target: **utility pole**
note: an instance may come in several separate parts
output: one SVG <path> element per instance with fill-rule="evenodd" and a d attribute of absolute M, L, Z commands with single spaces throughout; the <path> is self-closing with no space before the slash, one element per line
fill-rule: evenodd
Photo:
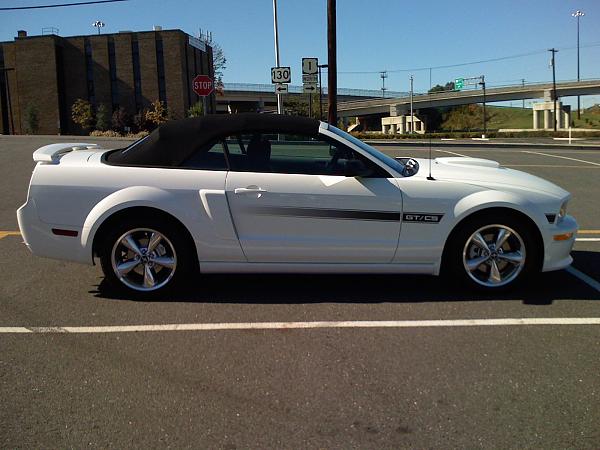
<path fill-rule="evenodd" d="M 577 81 L 580 82 L 580 31 L 579 33 L 580 27 L 580 17 L 583 17 L 585 15 L 582 11 L 578 10 L 571 15 L 577 19 Z M 580 114 L 581 108 L 580 101 L 580 97 L 578 94 L 577 99 L 577 116 L 580 120 Z"/>
<path fill-rule="evenodd" d="M 276 67 L 280 67 L 279 41 L 278 40 L 278 30 L 277 7 L 277 0 L 273 0 L 273 6 L 274 28 L 275 55 L 276 63 L 275 63 Z M 282 114 L 282 101 L 281 94 L 277 93 L 277 108 L 278 114 Z"/>
<path fill-rule="evenodd" d="M 525 99 L 523 99 L 522 102 L 522 109 L 525 109 Z M 523 88 L 525 85 L 525 79 L 521 79 L 522 84 Z"/>
<path fill-rule="evenodd" d="M 553 80 L 553 92 L 552 94 L 554 106 L 554 131 L 557 132 L 557 123 L 558 119 L 557 114 L 557 94 L 556 90 L 555 67 L 555 53 L 559 51 L 554 48 L 547 50 L 552 53 L 551 61 Z"/>
<path fill-rule="evenodd" d="M 323 104 L 322 100 L 323 100 L 322 79 L 321 69 L 324 68 L 328 68 L 328 64 L 321 64 L 323 65 L 318 65 L 319 89 L 319 102 L 320 114 L 319 119 L 323 121 Z"/>
<path fill-rule="evenodd" d="M 385 89 L 386 91 L 385 84 L 385 80 L 388 76 L 386 71 L 383 71 L 379 73 L 382 80 L 382 85 L 381 89 L 382 93 L 382 98 L 385 98 Z"/>
<path fill-rule="evenodd" d="M 414 124 L 413 103 L 413 75 L 410 75 L 410 111 L 411 121 L 410 130 L 410 134 L 414 134 Z"/>
<path fill-rule="evenodd" d="M 337 126 L 337 54 L 336 31 L 336 0 L 327 0 L 328 46 L 328 97 L 329 101 L 328 110 L 328 123 L 334 126 Z"/>

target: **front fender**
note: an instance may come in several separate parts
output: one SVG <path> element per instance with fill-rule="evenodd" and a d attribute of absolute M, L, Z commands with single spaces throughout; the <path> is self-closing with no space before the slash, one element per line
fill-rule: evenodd
<path fill-rule="evenodd" d="M 473 193 L 463 198 L 456 203 L 454 210 L 455 224 L 457 224 L 466 217 L 481 210 L 500 207 L 515 210 L 527 216 L 537 225 L 538 229 L 542 229 L 547 221 L 543 212 L 532 201 L 517 193 L 492 190 L 486 190 Z"/>

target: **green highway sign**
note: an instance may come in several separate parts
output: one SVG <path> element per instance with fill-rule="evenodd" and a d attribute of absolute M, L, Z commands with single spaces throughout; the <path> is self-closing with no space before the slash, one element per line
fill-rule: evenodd
<path fill-rule="evenodd" d="M 464 87 L 464 78 L 456 78 L 454 82 L 454 89 L 457 90 L 462 90 Z"/>

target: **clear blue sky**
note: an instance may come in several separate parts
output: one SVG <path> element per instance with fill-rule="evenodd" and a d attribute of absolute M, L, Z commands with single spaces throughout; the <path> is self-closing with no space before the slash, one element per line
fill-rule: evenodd
<path fill-rule="evenodd" d="M 539 51 L 543 53 L 516 59 L 432 71 L 433 84 L 446 82 L 458 77 L 485 74 L 489 85 L 516 83 L 523 77 L 528 81 L 543 81 L 552 79 L 547 48 L 554 47 L 561 49 L 557 56 L 557 79 L 576 79 L 576 21 L 570 14 L 579 8 L 587 14 L 581 19 L 581 78 L 600 78 L 600 2 L 596 0 L 487 0 L 453 2 L 440 0 L 419 1 L 391 0 L 338 0 L 338 85 L 342 87 L 378 89 L 382 84 L 378 73 L 356 74 L 344 72 L 392 70 L 446 65 Z M 39 10 L 0 12 L 0 40 L 12 40 L 18 29 L 25 29 L 31 34 L 39 34 L 44 26 L 58 27 L 62 36 L 93 33 L 92 21 L 103 20 L 107 25 L 102 32 L 116 32 L 120 30 L 151 30 L 153 25 L 181 29 L 190 34 L 197 34 L 199 28 L 212 31 L 214 39 L 221 44 L 228 60 L 225 82 L 270 83 L 270 67 L 274 65 L 272 0 L 131 0 L 124 3 Z M 303 56 L 314 56 L 324 63 L 327 56 L 326 33 L 326 0 L 278 0 L 281 64 L 292 66 L 293 84 L 300 84 L 300 61 Z M 407 91 L 409 72 L 390 72 L 386 84 L 389 89 Z M 59 3 L 67 0 L 0 0 L 0 6 L 20 6 Z M 416 92 L 429 89 L 429 71 L 414 71 Z"/>

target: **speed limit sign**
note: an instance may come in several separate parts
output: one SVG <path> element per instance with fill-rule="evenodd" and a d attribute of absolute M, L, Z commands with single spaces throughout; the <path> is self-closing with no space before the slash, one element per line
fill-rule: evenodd
<path fill-rule="evenodd" d="M 291 83 L 291 71 L 290 67 L 273 67 L 271 70 L 272 83 Z"/>

